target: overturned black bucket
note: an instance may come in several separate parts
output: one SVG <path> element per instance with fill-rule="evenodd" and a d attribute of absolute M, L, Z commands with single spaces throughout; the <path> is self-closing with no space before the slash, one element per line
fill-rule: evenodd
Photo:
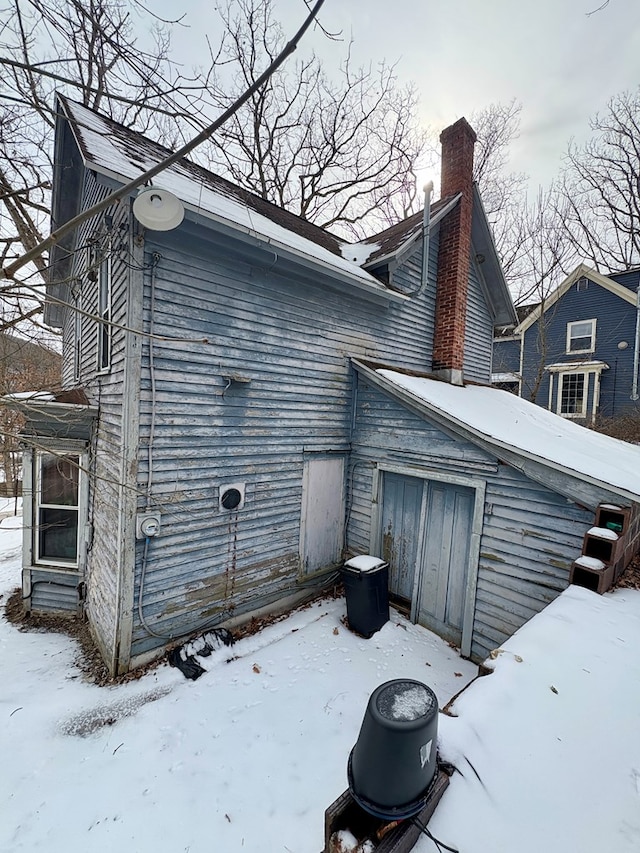
<path fill-rule="evenodd" d="M 425 805 L 430 787 L 437 770 L 437 730 L 438 702 L 433 690 L 420 682 L 407 679 L 398 679 L 381 684 L 371 695 L 357 741 L 349 757 L 348 766 L 348 781 L 351 794 L 360 807 L 376 817 L 391 820 L 408 818 L 419 813 Z"/>

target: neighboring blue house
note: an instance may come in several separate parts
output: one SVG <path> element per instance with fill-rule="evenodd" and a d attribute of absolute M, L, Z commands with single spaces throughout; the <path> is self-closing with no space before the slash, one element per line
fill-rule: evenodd
<path fill-rule="evenodd" d="M 597 416 L 614 417 L 634 410 L 640 412 L 638 383 L 639 373 L 640 326 L 638 291 L 640 283 L 640 267 L 607 276 L 580 264 L 542 304 L 519 308 L 519 325 L 501 329 L 494 339 L 493 384 L 515 393 L 565 417 L 586 422 L 593 422 Z"/>
<path fill-rule="evenodd" d="M 166 645 L 203 630 L 296 602 L 323 586 L 347 554 L 376 553 L 390 560 L 390 591 L 415 619 L 461 645 L 462 653 L 480 659 L 563 589 L 599 501 L 640 501 L 624 478 L 613 478 L 582 463 L 566 468 L 540 456 L 540 448 L 482 437 L 482 421 L 465 426 L 465 417 L 499 410 L 506 400 L 540 410 L 490 387 L 493 327 L 517 321 L 472 174 L 475 134 L 463 118 L 442 133 L 442 198 L 430 208 L 354 246 L 183 159 L 165 170 L 154 186 L 114 204 L 66 237 L 52 252 L 45 320 L 63 331 L 63 398 L 25 400 L 23 599 L 26 609 L 82 612 L 111 672 L 123 672 L 160 654 Z M 58 226 L 167 157 L 165 148 L 71 101 L 60 97 L 54 156 L 53 225 Z M 398 376 L 427 376 L 418 401 L 403 389 Z M 432 388 L 458 390 L 441 413 Z M 490 397 L 471 393 L 479 384 Z"/>

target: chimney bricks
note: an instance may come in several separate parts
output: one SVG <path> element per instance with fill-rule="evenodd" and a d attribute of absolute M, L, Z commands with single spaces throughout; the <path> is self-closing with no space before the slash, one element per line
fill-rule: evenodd
<path fill-rule="evenodd" d="M 441 175 L 441 198 L 446 199 L 461 193 L 461 197 L 458 203 L 442 222 L 440 231 L 432 372 L 455 384 L 463 384 L 463 370 L 469 263 L 471 247 L 471 228 L 473 209 L 473 157 L 476 135 L 466 119 L 462 118 L 441 133 L 442 156 Z"/>

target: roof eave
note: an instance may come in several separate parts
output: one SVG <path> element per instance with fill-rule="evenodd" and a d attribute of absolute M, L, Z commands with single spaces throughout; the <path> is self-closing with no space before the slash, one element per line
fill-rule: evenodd
<path fill-rule="evenodd" d="M 360 292 L 376 299 L 401 303 L 407 301 L 408 297 L 403 294 L 385 287 L 372 276 L 368 280 L 310 254 L 301 251 L 289 245 L 273 239 L 238 223 L 214 213 L 183 202 L 186 213 L 201 223 L 203 219 L 220 226 L 243 239 L 258 243 L 310 265 L 321 269 L 327 274 L 355 288 Z M 127 178 L 87 158 L 80 147 L 85 168 L 90 168 L 102 177 L 120 184 L 125 183 Z M 131 199 L 136 195 L 132 192 Z"/>
<path fill-rule="evenodd" d="M 483 267 L 483 276 L 487 285 L 487 295 L 492 313 L 494 325 L 508 326 L 516 324 L 518 319 L 510 292 L 505 279 L 491 230 L 477 185 L 474 183 L 473 191 L 474 197 L 472 227 L 472 240 L 475 248 L 484 256 Z"/>
<path fill-rule="evenodd" d="M 599 479 L 563 466 L 532 453 L 528 452 L 487 435 L 475 429 L 421 398 L 396 385 L 357 359 L 351 359 L 354 366 L 374 385 L 395 397 L 415 410 L 421 410 L 436 422 L 441 424 L 484 449 L 489 451 L 509 464 L 513 464 L 500 453 L 506 451 L 512 454 L 531 461 L 549 470 L 562 473 L 569 478 L 601 488 L 606 492 L 613 493 L 633 502 L 640 502 L 640 493 L 634 493 Z"/>
<path fill-rule="evenodd" d="M 636 294 L 584 263 L 580 263 L 558 286 L 546 299 L 542 302 L 514 329 L 514 333 L 520 334 L 525 331 L 539 319 L 541 315 L 554 305 L 570 288 L 579 278 L 585 277 L 616 295 L 631 305 L 635 306 L 637 302 Z"/>

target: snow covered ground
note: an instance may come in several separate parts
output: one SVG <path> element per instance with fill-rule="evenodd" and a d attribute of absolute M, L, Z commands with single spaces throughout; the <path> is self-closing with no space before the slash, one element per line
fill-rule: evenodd
<path fill-rule="evenodd" d="M 208 671 L 197 682 L 187 682 L 179 671 L 162 665 L 138 681 L 107 689 L 84 683 L 74 665 L 76 646 L 68 637 L 49 633 L 22 633 L 0 619 L 0 761 L 0 852 L 43 851 L 50 853 L 113 853 L 232 853 L 236 851 L 316 853 L 323 847 L 324 810 L 346 787 L 346 761 L 357 736 L 370 692 L 382 682 L 399 676 L 427 681 L 443 704 L 478 671 L 433 634 L 396 617 L 368 642 L 349 633 L 340 621 L 345 612 L 343 601 L 331 601 L 298 613 L 204 660 Z M 19 580 L 20 519 L 7 518 L 0 527 L 0 607 Z"/>
<path fill-rule="evenodd" d="M 621 590 L 601 596 L 578 587 L 571 587 L 504 644 L 494 663 L 494 673 L 478 680 L 455 702 L 456 719 L 443 718 L 440 727 L 442 752 L 465 774 L 455 776 L 429 827 L 434 834 L 465 853 L 567 853 L 636 853 L 640 848 L 640 590 Z"/>
<path fill-rule="evenodd" d="M 75 644 L 68 637 L 47 633 L 21 633 L 0 619 L 0 757 L 0 851 L 168 853 L 255 852 L 319 853 L 323 845 L 323 809 L 346 788 L 346 759 L 357 735 L 369 695 L 379 683 L 395 677 L 417 678 L 434 688 L 442 705 L 474 675 L 476 669 L 430 633 L 397 617 L 368 642 L 351 635 L 341 623 L 344 605 L 339 601 L 312 606 L 205 660 L 208 671 L 196 683 L 185 680 L 179 671 L 162 665 L 138 681 L 107 689 L 84 683 L 74 664 Z M 572 587 L 508 641 L 495 659 L 495 673 L 474 682 L 455 703 L 456 719 L 440 715 L 440 748 L 459 769 L 429 826 L 435 835 L 464 853 L 603 853 L 631 853 L 640 847 L 640 592 L 626 590 L 603 596 Z M 19 578 L 20 519 L 6 518 L 0 526 L 0 607 Z M 416 845 L 416 853 L 430 853 L 436 849 L 426 838 Z"/>

